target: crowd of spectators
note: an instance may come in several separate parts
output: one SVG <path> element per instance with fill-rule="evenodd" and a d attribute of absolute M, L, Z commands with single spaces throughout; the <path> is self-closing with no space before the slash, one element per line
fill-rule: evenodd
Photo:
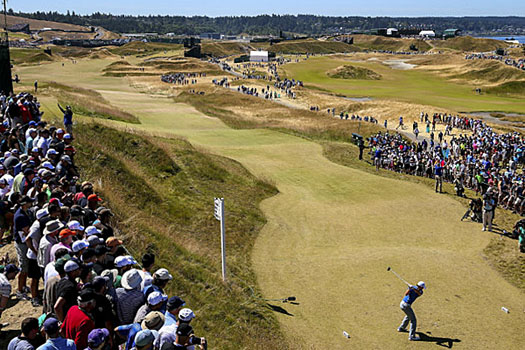
<path fill-rule="evenodd" d="M 282 80 L 279 80 L 274 83 L 274 87 L 279 90 L 283 93 L 290 98 L 295 99 L 296 97 L 296 93 L 293 89 L 297 87 L 303 87 L 303 82 L 299 80 L 291 79 L 286 79 Z"/>
<path fill-rule="evenodd" d="M 494 211 L 498 205 L 520 215 L 525 215 L 525 201 L 523 168 L 525 161 L 525 138 L 517 132 L 497 133 L 482 120 L 445 114 L 433 114 L 433 122 L 444 124 L 449 133 L 454 128 L 460 129 L 461 133 L 451 136 L 447 142 L 440 131 L 439 140 L 435 140 L 432 132 L 430 142 L 426 139 L 416 143 L 410 142 L 397 133 L 381 132 L 369 138 L 370 153 L 377 169 L 382 168 L 398 172 L 436 179 L 435 192 L 442 192 L 442 181 L 453 183 L 458 195 L 463 195 L 465 186 L 483 197 L 483 229 L 491 230 Z M 428 120 L 428 114 L 422 113 L 421 120 Z"/>
<path fill-rule="evenodd" d="M 3 312 L 11 306 L 11 294 L 22 303 L 30 303 L 41 312 L 24 320 L 21 325 L 21 333 L 10 341 L 7 350 L 108 350 L 117 349 L 158 350 L 206 348 L 206 339 L 195 337 L 190 324 L 195 315 L 180 297 L 167 295 L 166 288 L 173 277 L 166 268 L 155 268 L 155 254 L 146 253 L 139 263 L 126 250 L 113 225 L 113 212 L 102 205 L 103 201 L 90 181 L 82 181 L 75 157 L 76 153 L 72 125 L 69 132 L 43 122 L 36 99 L 26 93 L 15 96 L 1 96 L 3 116 L 0 165 L 0 237 L 2 245 L 13 244 L 16 250 L 17 262 L 7 261 L 0 268 L 0 321 Z M 43 294 L 38 289 L 43 284 Z M 11 286 L 14 279 L 16 288 Z"/>
<path fill-rule="evenodd" d="M 466 60 L 482 59 L 485 60 L 496 60 L 502 62 L 507 65 L 518 69 L 525 70 L 525 58 L 517 59 L 500 55 L 495 54 L 477 53 L 467 54 L 465 57 Z"/>
<path fill-rule="evenodd" d="M 176 73 L 165 74 L 161 76 L 161 81 L 167 83 L 171 83 L 177 85 L 190 85 L 197 84 L 198 80 L 197 78 L 206 77 L 206 73 L 193 73 L 195 72 L 189 73 L 180 72 Z"/>

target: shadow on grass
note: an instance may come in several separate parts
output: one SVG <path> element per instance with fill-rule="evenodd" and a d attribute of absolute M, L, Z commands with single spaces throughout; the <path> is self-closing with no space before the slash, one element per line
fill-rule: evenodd
<path fill-rule="evenodd" d="M 289 316 L 295 316 L 292 314 L 282 307 L 277 305 L 272 305 L 274 304 L 267 303 L 268 307 L 273 311 Z M 296 304 L 295 302 L 294 304 Z"/>
<path fill-rule="evenodd" d="M 452 348 L 453 347 L 454 343 L 458 343 L 462 341 L 460 339 L 456 339 L 443 337 L 435 337 L 430 334 L 430 332 L 427 334 L 420 332 L 416 332 L 416 334 L 420 337 L 420 341 L 423 342 L 432 342 L 436 343 L 436 345 L 448 348 Z"/>

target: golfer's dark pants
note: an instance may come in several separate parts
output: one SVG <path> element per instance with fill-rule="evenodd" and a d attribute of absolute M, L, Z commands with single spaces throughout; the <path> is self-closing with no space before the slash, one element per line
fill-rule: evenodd
<path fill-rule="evenodd" d="M 409 322 L 410 322 L 410 326 L 409 337 L 411 338 L 415 336 L 416 329 L 417 325 L 417 320 L 415 315 L 410 305 L 403 301 L 399 304 L 401 309 L 406 315 L 403 320 L 399 328 L 404 329 L 407 327 Z"/>
<path fill-rule="evenodd" d="M 363 151 L 361 148 L 359 151 L 359 160 L 362 160 L 363 158 Z"/>

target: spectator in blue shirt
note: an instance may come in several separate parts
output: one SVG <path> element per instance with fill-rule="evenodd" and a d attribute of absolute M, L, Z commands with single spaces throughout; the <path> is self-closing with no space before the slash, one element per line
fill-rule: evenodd
<path fill-rule="evenodd" d="M 63 114 L 63 123 L 67 133 L 72 134 L 73 134 L 73 120 L 72 122 L 73 117 L 73 113 L 70 105 L 66 106 L 66 109 L 62 108 L 59 103 L 57 104 L 59 108 Z"/>
<path fill-rule="evenodd" d="M 70 339 L 66 339 L 60 336 L 60 330 L 59 321 L 55 318 L 49 318 L 44 322 L 43 326 L 48 338 L 48 340 L 44 344 L 37 348 L 37 350 L 77 350 L 74 341 Z"/>
<path fill-rule="evenodd" d="M 31 317 L 22 320 L 21 328 L 22 334 L 12 339 L 8 345 L 7 350 L 33 350 L 35 349 L 33 344 L 39 333 L 39 326 L 38 319 Z"/>

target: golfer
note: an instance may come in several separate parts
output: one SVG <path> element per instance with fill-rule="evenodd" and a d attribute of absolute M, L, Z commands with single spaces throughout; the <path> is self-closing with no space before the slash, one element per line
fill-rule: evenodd
<path fill-rule="evenodd" d="M 398 329 L 397 328 L 398 332 L 405 332 L 408 324 L 410 322 L 409 340 L 414 341 L 420 340 L 420 338 L 415 334 L 417 325 L 417 320 L 411 305 L 412 305 L 415 300 L 423 294 L 423 289 L 427 289 L 426 288 L 425 282 L 421 281 L 415 286 L 410 285 L 406 292 L 404 297 L 400 304 L 400 308 L 406 315 Z"/>

